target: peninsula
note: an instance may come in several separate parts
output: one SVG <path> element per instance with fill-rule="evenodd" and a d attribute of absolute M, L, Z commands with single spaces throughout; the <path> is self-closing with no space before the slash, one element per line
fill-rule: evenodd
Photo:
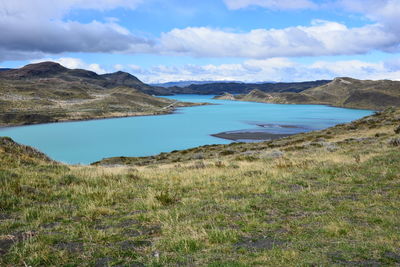
<path fill-rule="evenodd" d="M 51 62 L 44 62 L 36 64 L 31 64 L 21 68 L 5 70 L 0 72 L 0 126 L 10 126 L 64 121 L 96 119 L 105 118 L 165 114 L 170 113 L 177 107 L 200 105 L 198 104 L 177 102 L 169 99 L 151 96 L 157 92 L 157 88 L 144 84 L 133 75 L 123 72 L 117 72 L 109 74 L 99 75 L 94 72 L 81 69 L 68 69 L 57 63 Z"/>

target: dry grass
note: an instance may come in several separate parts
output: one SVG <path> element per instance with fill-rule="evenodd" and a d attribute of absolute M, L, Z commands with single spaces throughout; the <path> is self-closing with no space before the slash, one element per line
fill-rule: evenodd
<path fill-rule="evenodd" d="M 387 141 L 398 137 L 393 130 L 397 125 L 390 126 L 386 123 L 398 113 L 383 114 L 371 130 L 362 123 L 356 122 L 358 134 L 345 130 L 348 125 L 326 131 L 337 131 L 336 149 L 329 151 L 324 145 L 309 145 L 320 138 L 321 132 L 278 141 L 287 145 L 278 148 L 285 151 L 281 157 L 271 158 L 261 156 L 275 149 L 262 144 L 242 144 L 238 147 L 259 153 L 250 158 L 238 157 L 237 153 L 223 157 L 188 160 L 178 163 L 167 162 L 163 164 L 143 166 L 67 166 L 54 164 L 30 154 L 23 157 L 7 148 L 1 152 L 0 183 L 0 266 L 106 266 L 135 264 L 149 266 L 266 266 L 395 265 L 400 263 L 400 238 L 398 234 L 400 211 L 400 150 Z M 346 131 L 352 136 L 371 138 L 346 141 Z M 300 138 L 305 140 L 294 144 L 302 149 L 284 149 L 293 146 L 292 142 Z M 387 132 L 385 136 L 376 136 L 376 132 Z M 227 146 L 212 147 L 224 151 Z"/>

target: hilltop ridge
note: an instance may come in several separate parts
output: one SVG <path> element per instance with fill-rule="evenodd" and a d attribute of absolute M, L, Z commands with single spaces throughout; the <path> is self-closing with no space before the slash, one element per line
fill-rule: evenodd
<path fill-rule="evenodd" d="M 30 64 L 19 69 L 13 69 L 0 72 L 0 126 L 6 126 L 74 120 L 82 120 L 100 118 L 146 115 L 164 114 L 173 111 L 176 106 L 189 106 L 195 104 L 181 103 L 168 99 L 150 96 L 158 90 L 142 82 L 137 78 L 129 73 L 119 72 L 101 75 L 91 71 L 80 69 L 69 69 L 55 62 L 44 62 L 35 64 Z"/>
<path fill-rule="evenodd" d="M 321 80 L 317 81 L 296 82 L 286 83 L 282 82 L 274 83 L 276 82 L 254 83 L 232 82 L 214 82 L 203 84 L 192 84 L 188 86 L 183 87 L 175 86 L 164 88 L 164 94 L 190 94 L 213 95 L 220 95 L 224 93 L 239 94 L 246 94 L 250 92 L 255 89 L 257 89 L 261 91 L 270 93 L 275 92 L 300 92 L 305 90 L 311 88 L 323 85 L 331 81 L 327 80 Z"/>
<path fill-rule="evenodd" d="M 341 107 L 380 110 L 393 106 L 400 106 L 400 81 L 381 80 L 377 81 L 367 80 L 361 80 L 345 77 L 339 77 L 328 83 L 320 86 L 307 89 L 296 93 L 290 92 L 272 93 L 268 93 L 253 89 L 250 93 L 232 96 L 233 95 L 224 95 L 216 97 L 216 99 L 237 100 L 263 102 L 268 103 L 291 104 L 323 104 Z"/>
<path fill-rule="evenodd" d="M 46 77 L 53 77 L 58 74 L 67 72 L 69 70 L 58 63 L 49 61 L 47 62 L 37 63 L 33 64 L 29 64 L 21 68 L 17 69 L 12 69 L 4 71 L 0 74 L 0 78 L 5 79 L 16 79 L 14 80 L 23 79 L 41 78 Z"/>

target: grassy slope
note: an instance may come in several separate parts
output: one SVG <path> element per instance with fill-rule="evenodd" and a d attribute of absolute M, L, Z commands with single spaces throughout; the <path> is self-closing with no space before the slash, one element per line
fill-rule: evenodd
<path fill-rule="evenodd" d="M 89 97 L 85 99 L 75 98 L 68 100 L 63 99 L 35 98 L 28 97 L 27 99 L 0 100 L 0 126 L 10 126 L 26 124 L 32 124 L 65 121 L 94 119 L 103 118 L 132 116 L 164 114 L 172 112 L 175 107 L 186 106 L 191 106 L 191 103 L 179 103 L 166 99 L 153 97 L 134 90 L 129 88 L 116 88 L 99 92 L 93 91 L 89 93 Z"/>
<path fill-rule="evenodd" d="M 237 95 L 235 96 L 228 94 L 216 98 L 219 99 L 236 100 L 275 103 L 288 104 L 324 104 L 341 107 L 380 110 L 393 106 L 400 106 L 400 82 L 396 81 L 383 80 L 379 81 L 359 80 L 348 78 L 337 78 L 330 83 L 317 87 L 308 89 L 298 93 L 266 93 L 258 90 L 254 90 L 246 95 Z"/>
<path fill-rule="evenodd" d="M 172 100 L 154 97 L 142 92 L 144 90 L 151 91 L 152 87 L 142 83 L 136 77 L 120 72 L 101 76 L 89 71 L 81 70 L 72 70 L 65 68 L 58 64 L 49 62 L 32 64 L 20 69 L 5 71 L 0 74 L 0 126 L 8 126 L 74 120 L 81 120 L 114 117 L 163 114 L 171 112 L 176 106 L 190 106 L 195 104 L 185 103 L 176 103 Z"/>
<path fill-rule="evenodd" d="M 257 266 L 330 265 L 400 265 L 400 239 L 399 233 L 400 201 L 400 141 L 395 142 L 400 136 L 393 131 L 400 125 L 400 111 L 389 110 L 378 115 L 322 131 L 298 135 L 272 142 L 205 147 L 162 155 L 158 162 L 151 158 L 124 160 L 144 166 L 65 166 L 51 162 L 44 156 L 5 139 L 0 144 L 0 266 L 24 265 L 45 266 L 97 266 L 138 264 L 133 266 Z M 113 159 L 112 163 L 118 163 L 118 159 Z"/>

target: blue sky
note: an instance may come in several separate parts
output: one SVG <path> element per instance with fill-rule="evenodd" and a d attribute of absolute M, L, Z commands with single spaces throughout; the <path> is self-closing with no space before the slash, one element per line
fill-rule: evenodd
<path fill-rule="evenodd" d="M 297 81 L 323 79 L 331 79 L 338 76 L 349 76 L 362 79 L 387 79 L 400 80 L 400 25 L 396 22 L 400 11 L 400 0 L 217 0 L 66 0 L 53 1 L 49 0 L 0 0 L 0 58 L 0 67 L 19 67 L 32 62 L 52 60 L 71 68 L 85 68 L 101 73 L 123 70 L 133 74 L 143 81 L 152 83 L 185 80 L 287 81 Z"/>

